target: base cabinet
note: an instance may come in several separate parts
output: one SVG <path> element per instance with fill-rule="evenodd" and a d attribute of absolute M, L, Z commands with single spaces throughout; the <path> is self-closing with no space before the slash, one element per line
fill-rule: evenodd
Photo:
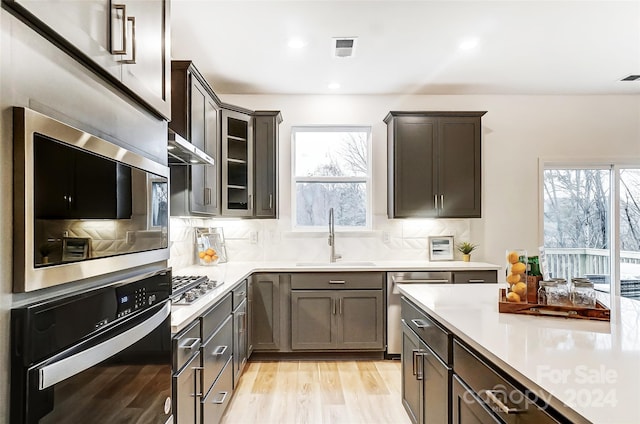
<path fill-rule="evenodd" d="M 248 281 L 244 280 L 238 287 L 233 290 L 233 319 L 234 323 L 233 328 L 233 389 L 237 386 L 241 374 L 248 360 L 248 311 L 247 307 L 248 303 L 247 299 Z"/>
<path fill-rule="evenodd" d="M 503 422 L 498 420 L 477 395 L 456 376 L 454 376 L 452 386 L 452 424 L 499 424 Z"/>
<path fill-rule="evenodd" d="M 280 311 L 281 291 L 280 274 L 254 274 L 251 279 L 249 292 L 251 296 L 251 324 L 250 329 L 251 335 L 249 339 L 251 348 L 256 351 L 277 351 L 281 349 L 281 315 Z"/>

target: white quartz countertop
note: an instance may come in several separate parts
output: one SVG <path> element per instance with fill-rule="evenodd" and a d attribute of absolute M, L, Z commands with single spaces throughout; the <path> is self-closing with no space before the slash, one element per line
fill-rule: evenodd
<path fill-rule="evenodd" d="M 347 271 L 410 271 L 433 270 L 468 271 L 489 270 L 499 270 L 500 266 L 488 263 L 478 262 L 446 261 L 431 262 L 427 261 L 360 261 L 354 262 L 344 261 L 333 264 L 318 262 L 303 261 L 297 262 L 285 262 L 268 261 L 263 262 L 231 262 L 209 266 L 203 266 L 195 265 L 171 270 L 173 275 L 205 275 L 213 280 L 223 281 L 224 283 L 188 306 L 182 305 L 172 307 L 172 313 L 171 324 L 173 333 L 177 333 L 192 321 L 221 299 L 237 284 L 245 278 L 255 272 L 269 272 L 278 273 L 295 272 L 334 271 L 338 272 Z"/>
<path fill-rule="evenodd" d="M 526 316 L 498 312 L 498 285 L 461 284 L 447 285 L 398 284 L 402 293 L 464 341 L 512 376 L 574 422 L 586 422 L 615 424 L 640 423 L 640 302 L 616 296 L 611 297 L 611 322 L 592 321 L 553 317 Z"/>

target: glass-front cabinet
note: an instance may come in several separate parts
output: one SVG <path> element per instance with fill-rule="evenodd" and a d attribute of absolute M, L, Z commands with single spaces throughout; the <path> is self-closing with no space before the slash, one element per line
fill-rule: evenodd
<path fill-rule="evenodd" d="M 222 115 L 222 214 L 226 216 L 253 216 L 253 165 L 254 157 L 253 134 L 253 123 L 250 111 L 244 112 L 222 108 Z"/>

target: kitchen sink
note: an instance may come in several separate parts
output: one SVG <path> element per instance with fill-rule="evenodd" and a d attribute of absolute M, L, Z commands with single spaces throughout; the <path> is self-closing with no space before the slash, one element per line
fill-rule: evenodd
<path fill-rule="evenodd" d="M 338 267 L 359 266 L 373 266 L 377 265 L 373 262 L 367 261 L 339 261 L 337 262 L 302 262 L 296 263 L 296 266 L 307 267 Z"/>

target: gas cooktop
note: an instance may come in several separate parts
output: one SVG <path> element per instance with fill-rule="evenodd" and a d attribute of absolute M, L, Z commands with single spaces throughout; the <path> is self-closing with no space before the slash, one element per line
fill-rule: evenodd
<path fill-rule="evenodd" d="M 172 305 L 189 305 L 205 294 L 214 289 L 223 283 L 216 280 L 211 280 L 205 276 L 172 276 Z"/>

